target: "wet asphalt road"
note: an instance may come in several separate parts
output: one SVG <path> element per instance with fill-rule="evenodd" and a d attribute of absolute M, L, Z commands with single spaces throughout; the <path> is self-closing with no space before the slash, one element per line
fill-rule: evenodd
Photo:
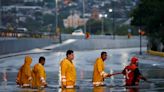
<path fill-rule="evenodd" d="M 103 87 L 93 88 L 92 85 L 92 81 L 91 83 L 92 77 L 93 65 L 95 61 L 96 58 L 100 56 L 101 51 L 107 51 L 108 53 L 108 58 L 105 62 L 106 72 L 111 73 L 121 72 L 124 67 L 129 64 L 129 61 L 131 56 L 135 56 L 137 54 L 135 53 L 139 51 L 139 48 L 130 48 L 126 49 L 113 49 L 99 50 L 79 51 L 75 51 L 75 56 L 74 63 L 76 67 L 77 75 L 77 85 L 81 88 L 77 89 L 65 90 L 61 90 L 61 89 L 57 87 L 60 85 L 59 80 L 59 66 L 60 60 L 64 58 L 65 56 L 65 52 L 50 52 L 35 54 L 31 54 L 33 61 L 32 66 L 38 62 L 38 58 L 41 56 L 45 56 L 46 60 L 45 69 L 46 69 L 47 77 L 47 81 L 50 86 L 47 88 L 43 90 L 31 89 L 22 89 L 16 86 L 15 79 L 16 79 L 16 75 L 20 66 L 23 64 L 25 55 L 16 56 L 7 58 L 0 59 L 0 84 L 1 82 L 0 88 L 0 92 L 32 92 L 36 91 L 41 92 L 59 92 L 63 91 L 68 92 L 119 92 L 164 92 L 164 70 L 163 72 L 164 66 L 164 62 L 160 61 L 149 60 L 140 58 L 139 65 L 141 71 L 144 76 L 148 78 L 151 82 L 152 83 L 148 83 L 141 81 L 140 88 L 135 88 L 127 89 L 123 87 L 124 83 L 124 79 L 122 75 L 117 75 L 112 77 L 105 80 L 105 83 L 109 86 Z M 7 74 L 7 82 L 3 81 L 3 77 L 5 71 Z"/>

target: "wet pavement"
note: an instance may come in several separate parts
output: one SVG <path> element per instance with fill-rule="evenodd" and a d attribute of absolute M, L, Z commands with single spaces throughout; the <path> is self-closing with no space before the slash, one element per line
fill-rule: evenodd
<path fill-rule="evenodd" d="M 112 77 L 105 80 L 105 84 L 108 86 L 102 87 L 93 87 L 92 84 L 92 77 L 93 65 L 94 63 L 96 58 L 100 56 L 101 51 L 107 51 L 108 53 L 108 58 L 105 62 L 106 72 L 111 73 L 121 72 L 124 67 L 129 64 L 130 57 L 139 55 L 135 53 L 139 51 L 139 48 L 127 48 L 129 49 L 123 48 L 125 49 L 109 49 L 99 50 L 79 51 L 75 51 L 75 58 L 74 63 L 76 67 L 77 73 L 77 85 L 81 88 L 77 89 L 69 89 L 61 90 L 59 87 L 60 84 L 59 79 L 59 66 L 60 60 L 64 58 L 65 56 L 65 52 L 60 52 L 48 51 L 43 53 L 29 54 L 32 56 L 33 60 L 32 66 L 38 62 L 38 58 L 41 56 L 45 56 L 46 58 L 46 62 L 45 67 L 47 75 L 47 81 L 49 85 L 49 87 L 45 89 L 41 90 L 33 89 L 22 89 L 18 87 L 17 86 L 15 82 L 16 76 L 17 73 L 20 66 L 24 63 L 24 59 L 25 55 L 20 55 L 12 57 L 5 58 L 1 58 L 0 61 L 0 92 L 164 92 L 164 63 L 163 59 L 159 59 L 155 60 L 150 57 L 146 56 L 139 56 L 139 67 L 142 73 L 145 77 L 147 77 L 150 82 L 149 83 L 142 81 L 139 87 L 132 87 L 127 89 L 123 86 L 124 84 L 124 77 L 121 75 L 112 76 Z M 4 79 L 5 73 L 6 75 L 7 80 L 5 83 Z M 146 50 L 146 48 L 143 49 Z"/>

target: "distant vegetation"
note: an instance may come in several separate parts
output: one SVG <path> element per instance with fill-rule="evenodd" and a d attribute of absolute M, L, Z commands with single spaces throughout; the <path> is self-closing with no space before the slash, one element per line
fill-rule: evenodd
<path fill-rule="evenodd" d="M 148 47 L 153 50 L 158 51 L 163 51 L 164 53 L 164 17 L 163 19 L 164 15 L 164 0 L 140 0 L 140 3 L 138 5 L 133 11 L 131 15 L 131 16 L 133 19 L 131 23 L 133 25 L 139 27 L 146 32 L 147 37 L 148 35 L 149 41 Z"/>

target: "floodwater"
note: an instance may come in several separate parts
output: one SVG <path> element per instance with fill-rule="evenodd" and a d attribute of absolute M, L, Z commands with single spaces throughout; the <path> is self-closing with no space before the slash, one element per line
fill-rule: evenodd
<path fill-rule="evenodd" d="M 164 90 L 164 62 L 160 61 L 156 61 L 143 59 L 140 58 L 139 65 L 140 70 L 145 77 L 147 77 L 150 82 L 149 83 L 142 81 L 140 82 L 140 86 L 138 87 L 131 87 L 127 88 L 123 86 L 124 84 L 124 79 L 123 75 L 118 75 L 110 77 L 105 80 L 105 84 L 108 86 L 100 87 L 93 87 L 92 84 L 92 78 L 93 66 L 96 58 L 100 56 L 101 51 L 107 51 L 108 55 L 108 59 L 105 62 L 105 71 L 112 74 L 112 73 L 121 72 L 125 66 L 129 64 L 130 57 L 136 55 L 135 52 L 138 52 L 139 48 L 130 48 L 128 49 L 114 49 L 100 50 L 80 51 L 75 51 L 75 56 L 74 63 L 76 67 L 77 75 L 77 82 L 76 84 L 80 87 L 77 89 L 63 89 L 63 90 L 59 88 L 60 83 L 59 80 L 59 66 L 60 60 L 64 58 L 65 56 L 65 52 L 50 52 L 35 54 L 31 54 L 33 61 L 32 66 L 37 63 L 40 56 L 44 56 L 46 58 L 46 62 L 45 67 L 47 75 L 47 81 L 49 85 L 49 87 L 41 90 L 35 89 L 24 89 L 17 87 L 16 83 L 15 82 L 16 77 L 19 67 L 24 63 L 24 59 L 25 55 L 23 55 L 11 57 L 0 59 L 0 91 L 3 92 L 163 92 Z M 3 80 L 7 79 L 7 81 Z"/>

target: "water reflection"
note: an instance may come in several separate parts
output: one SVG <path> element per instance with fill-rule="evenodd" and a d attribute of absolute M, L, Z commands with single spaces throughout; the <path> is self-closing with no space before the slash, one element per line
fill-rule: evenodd
<path fill-rule="evenodd" d="M 83 68 L 80 72 L 80 79 L 84 79 L 84 71 Z"/>
<path fill-rule="evenodd" d="M 105 92 L 105 87 L 94 87 L 93 90 L 93 92 Z"/>
<path fill-rule="evenodd" d="M 3 81 L 7 82 L 7 73 L 5 68 L 3 71 L 3 76 L 2 74 L 3 78 Z"/>
<path fill-rule="evenodd" d="M 3 89 L 3 90 L 7 90 L 7 74 L 6 69 L 3 69 L 2 76 L 2 77 L 3 82 L 2 80 L 1 85 Z"/>
<path fill-rule="evenodd" d="M 18 92 L 49 92 L 44 89 L 23 89 L 20 91 Z"/>
<path fill-rule="evenodd" d="M 3 81 L 1 84 L 1 85 L 3 89 L 3 90 L 7 90 L 7 81 Z"/>
<path fill-rule="evenodd" d="M 115 85 L 114 82 L 114 76 L 111 76 L 110 79 L 110 84 Z M 110 74 L 113 74 L 113 70 L 114 69 L 110 68 Z"/>
<path fill-rule="evenodd" d="M 128 88 L 130 89 L 126 89 L 126 92 L 139 92 L 139 88 Z"/>
<path fill-rule="evenodd" d="M 76 89 L 59 89 L 62 90 L 58 92 L 76 92 Z"/>

